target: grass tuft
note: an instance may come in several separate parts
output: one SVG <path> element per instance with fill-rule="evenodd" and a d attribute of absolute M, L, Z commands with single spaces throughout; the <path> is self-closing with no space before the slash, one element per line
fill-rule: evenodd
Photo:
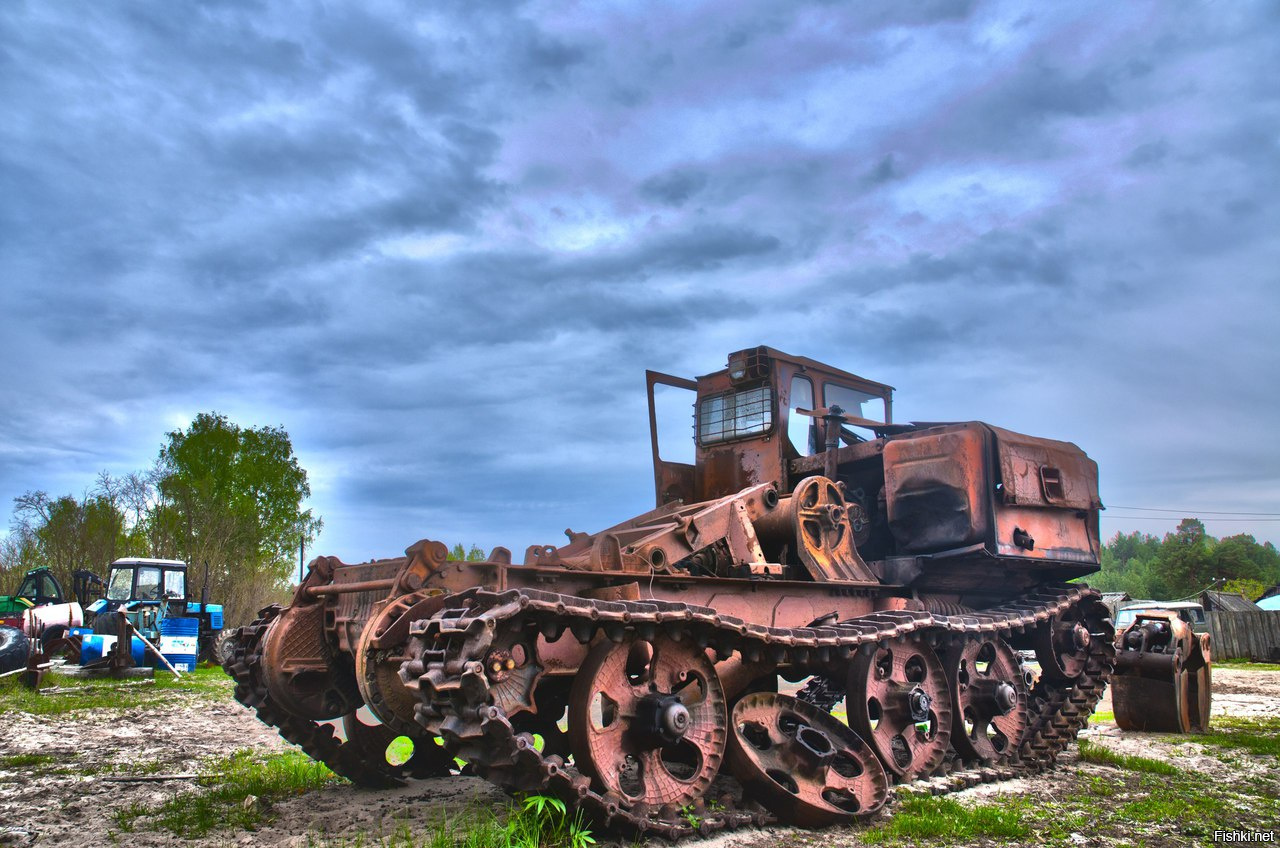
<path fill-rule="evenodd" d="M 562 802 L 549 796 L 530 795 L 501 815 L 485 808 L 469 808 L 450 814 L 444 811 L 424 834 L 416 834 L 403 822 L 389 835 L 362 834 L 353 838 L 338 836 L 312 835 L 307 838 L 307 848 L 591 848 L 596 842 L 579 817 L 568 814 Z"/>
<path fill-rule="evenodd" d="M 0 769 L 32 768 L 52 764 L 57 759 L 52 755 L 31 753 L 0 756 Z"/>
<path fill-rule="evenodd" d="M 911 797 L 899 804 L 888 821 L 861 834 L 864 842 L 876 844 L 944 838 L 950 841 L 985 839 L 1020 839 L 1031 835 L 1031 829 L 1023 820 L 1023 814 L 1031 804 L 1026 798 L 1013 798 L 999 803 L 966 806 L 953 799 L 934 797 Z"/>
<path fill-rule="evenodd" d="M 1184 738 L 1191 741 L 1206 745 L 1221 747 L 1243 749 L 1254 755 L 1280 756 L 1280 717 L 1268 717 L 1250 718 L 1223 716 L 1214 716 L 1211 720 L 1210 731 Z"/>
<path fill-rule="evenodd" d="M 1173 776 L 1181 774 L 1182 770 L 1168 762 L 1144 757 L 1118 753 L 1083 738 L 1078 744 L 1080 759 L 1085 762 L 1111 766 L 1130 771 Z"/>
<path fill-rule="evenodd" d="M 168 831 L 185 838 L 199 837 L 219 828 L 252 830 L 268 818 L 271 805 L 288 797 L 323 787 L 340 779 L 322 764 L 295 750 L 261 759 L 255 752 L 245 750 L 207 765 L 199 782 L 202 788 L 180 793 L 155 808 L 136 803 L 115 813 L 115 822 L 121 832 L 134 832 L 139 829 Z"/>

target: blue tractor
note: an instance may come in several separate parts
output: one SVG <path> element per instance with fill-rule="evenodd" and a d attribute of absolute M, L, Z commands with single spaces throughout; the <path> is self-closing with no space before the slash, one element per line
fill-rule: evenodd
<path fill-rule="evenodd" d="M 83 653 L 88 656 L 108 650 L 120 630 L 119 611 L 123 612 L 134 629 L 164 653 L 171 663 L 189 668 L 199 661 L 222 662 L 226 644 L 222 605 L 208 603 L 207 578 L 199 602 L 188 595 L 187 564 L 181 561 L 144 558 L 122 558 L 111 563 L 104 596 L 85 609 L 91 616 L 92 634 L 103 639 L 85 639 Z M 157 665 L 160 661 L 148 652 L 138 639 L 132 647 L 137 664 Z"/>

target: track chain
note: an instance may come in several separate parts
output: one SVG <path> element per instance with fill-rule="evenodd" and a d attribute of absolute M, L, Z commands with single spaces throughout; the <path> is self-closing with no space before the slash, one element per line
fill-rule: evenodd
<path fill-rule="evenodd" d="M 718 806 L 695 803 L 693 811 L 645 808 L 615 794 L 595 792 L 589 779 L 561 757 L 537 752 L 531 734 L 518 732 L 493 695 L 483 662 L 498 636 L 518 631 L 532 638 L 540 633 L 552 642 L 566 632 L 584 646 L 599 634 L 620 643 L 630 631 L 647 640 L 662 632 L 678 640 L 687 638 L 725 658 L 737 652 L 748 661 L 765 660 L 840 680 L 852 654 L 899 638 L 924 639 L 936 646 L 982 633 L 1012 640 L 1078 604 L 1100 636 L 1088 646 L 1085 670 L 1072 681 L 1058 684 L 1043 677 L 1030 695 L 1031 717 L 1015 755 L 995 765 L 952 762 L 942 767 L 951 773 L 914 782 L 899 791 L 940 794 L 980 783 L 1007 779 L 1048 769 L 1084 725 L 1102 693 L 1115 662 L 1108 615 L 1097 592 L 1082 586 L 1050 586 L 990 611 L 950 616 L 918 611 L 880 612 L 829 627 L 784 629 L 749 623 L 708 608 L 663 601 L 607 602 L 535 590 L 488 591 L 474 588 L 451 598 L 449 608 L 411 625 L 409 655 L 399 674 L 406 685 L 418 691 L 417 720 L 481 775 L 510 791 L 549 793 L 561 797 L 601 824 L 672 839 L 771 821 L 768 811 L 735 808 L 727 797 Z"/>

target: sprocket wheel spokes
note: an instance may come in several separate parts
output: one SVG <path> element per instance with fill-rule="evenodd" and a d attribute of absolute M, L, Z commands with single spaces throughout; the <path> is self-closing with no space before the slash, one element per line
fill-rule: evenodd
<path fill-rule="evenodd" d="M 1016 653 L 1003 640 L 990 636 L 967 641 L 949 650 L 944 656 L 948 683 L 952 694 L 953 722 L 951 744 L 961 757 L 992 762 L 1009 755 L 1015 750 L 1027 726 L 1028 714 L 1026 681 Z"/>
<path fill-rule="evenodd" d="M 796 489 L 793 496 L 796 501 L 796 519 L 800 542 L 811 555 L 822 555 L 841 548 L 850 525 L 847 520 L 847 507 L 842 493 L 835 483 L 825 478 L 814 477 L 805 479 Z"/>
<path fill-rule="evenodd" d="M 1096 636 L 1091 630 L 1080 606 L 1073 606 L 1038 627 L 1034 636 L 1035 653 L 1043 674 L 1051 680 L 1061 682 L 1072 681 L 1084 671 L 1089 655 L 1091 646 Z"/>
<path fill-rule="evenodd" d="M 941 662 L 933 649 L 922 641 L 902 638 L 891 641 L 868 654 L 860 653 L 851 666 L 846 696 L 850 726 L 872 746 L 889 772 L 906 777 L 932 774 L 941 764 L 948 749 L 952 723 L 951 697 Z"/>
<path fill-rule="evenodd" d="M 764 692 L 746 695 L 733 707 L 728 759 L 734 775 L 747 787 L 747 791 L 785 822 L 805 827 L 821 827 L 870 815 L 882 806 L 888 795 L 888 777 L 874 752 L 856 733 L 816 707 L 792 697 Z"/>
<path fill-rule="evenodd" d="M 580 668 L 570 695 L 568 717 L 570 742 L 577 768 L 591 777 L 602 791 L 615 793 L 632 806 L 677 809 L 701 796 L 719 771 L 726 744 L 726 708 L 722 685 L 706 652 L 687 641 L 678 642 L 663 634 L 650 640 L 631 637 L 618 644 L 605 641 L 594 647 Z"/>

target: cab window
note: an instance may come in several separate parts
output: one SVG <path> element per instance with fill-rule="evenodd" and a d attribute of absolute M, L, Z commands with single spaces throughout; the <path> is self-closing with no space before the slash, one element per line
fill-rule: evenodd
<path fill-rule="evenodd" d="M 792 379 L 790 391 L 787 431 L 789 440 L 800 456 L 809 456 L 817 452 L 815 418 L 797 413 L 797 409 L 815 409 L 813 383 L 806 377 L 796 374 Z"/>
<path fill-rule="evenodd" d="M 58 593 L 56 585 L 51 575 L 45 573 L 40 576 L 40 597 L 49 598 L 57 597 Z"/>
<path fill-rule="evenodd" d="M 133 568 L 119 568 L 112 570 L 109 579 L 107 592 L 106 596 L 108 600 L 117 601 L 125 601 L 130 599 L 132 588 Z"/>
<path fill-rule="evenodd" d="M 772 395 L 769 385 L 706 398 L 699 404 L 698 431 L 700 444 L 707 445 L 728 441 L 750 435 L 766 432 L 772 428 Z"/>
<path fill-rule="evenodd" d="M 137 571 L 136 588 L 136 599 L 141 600 L 160 600 L 160 592 L 161 575 L 159 567 L 139 567 Z"/>
<path fill-rule="evenodd" d="M 845 415 L 864 418 L 883 423 L 886 419 L 884 399 L 876 395 L 832 383 L 825 383 L 823 391 L 825 407 L 840 406 Z"/>
<path fill-rule="evenodd" d="M 167 599 L 183 599 L 186 597 L 185 588 L 185 572 L 181 570 L 172 569 L 164 571 L 164 597 Z"/>

